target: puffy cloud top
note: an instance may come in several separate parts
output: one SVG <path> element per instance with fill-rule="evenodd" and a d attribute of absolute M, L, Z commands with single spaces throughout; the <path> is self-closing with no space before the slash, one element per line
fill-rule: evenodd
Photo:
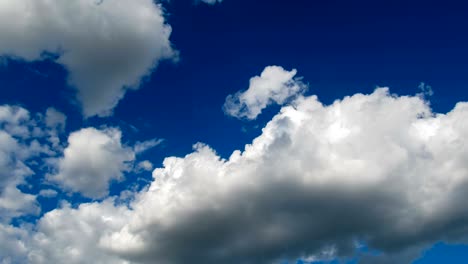
<path fill-rule="evenodd" d="M 96 115 L 103 116 L 109 115 L 128 89 L 138 89 L 141 78 L 150 73 L 157 65 L 159 61 L 176 56 L 176 52 L 172 48 L 169 39 L 171 27 L 165 23 L 162 8 L 151 0 L 78 0 L 74 1 L 48 0 L 0 0 L 0 54 L 24 59 L 30 61 L 43 59 L 44 52 L 60 54 L 56 62 L 62 64 L 69 72 L 69 84 L 77 89 L 77 97 L 83 108 L 84 115 L 88 117 Z"/>
<path fill-rule="evenodd" d="M 85 128 L 71 134 L 68 139 L 68 145 L 64 151 L 64 157 L 57 159 L 58 167 L 58 173 L 53 175 L 49 175 L 50 180 L 57 183 L 67 190 L 74 192 L 78 192 L 87 197 L 94 198 L 102 198 L 108 194 L 108 186 L 112 180 L 121 180 L 124 172 L 132 169 L 129 163 L 135 159 L 132 149 L 126 147 L 121 144 L 121 134 L 120 130 L 112 128 L 102 130 L 98 130 L 94 128 Z"/>
<path fill-rule="evenodd" d="M 285 103 L 289 99 L 305 91 L 306 87 L 300 80 L 300 78 L 294 78 L 297 72 L 295 69 L 288 71 L 278 66 L 268 66 L 263 71 L 260 76 L 256 76 L 250 79 L 250 83 L 249 88 L 245 91 L 234 94 L 227 97 L 223 109 L 226 114 L 238 118 L 245 118 L 251 120 L 256 118 L 261 113 L 264 108 L 273 103 L 281 105 Z"/>

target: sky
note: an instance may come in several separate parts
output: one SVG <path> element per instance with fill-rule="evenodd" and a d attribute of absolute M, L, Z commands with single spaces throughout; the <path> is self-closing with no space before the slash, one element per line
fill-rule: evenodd
<path fill-rule="evenodd" d="M 0 0 L 0 242 L 0 263 L 260 263 L 378 263 L 468 263 L 468 164 L 468 38 L 466 33 L 468 4 L 457 2 L 404 1 L 154 0 Z"/>

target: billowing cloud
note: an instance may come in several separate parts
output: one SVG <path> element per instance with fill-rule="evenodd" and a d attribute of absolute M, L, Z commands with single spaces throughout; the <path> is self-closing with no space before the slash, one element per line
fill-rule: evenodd
<path fill-rule="evenodd" d="M 125 147 L 121 142 L 121 133 L 119 129 L 111 128 L 100 130 L 93 128 L 85 128 L 71 134 L 68 139 L 68 145 L 64 151 L 64 156 L 56 160 L 58 169 L 58 173 L 49 175 L 48 179 L 57 183 L 66 190 L 80 193 L 85 196 L 92 198 L 101 198 L 107 195 L 109 184 L 114 180 L 122 180 L 124 172 L 131 170 L 130 162 L 134 161 L 135 155 L 131 148 Z"/>
<path fill-rule="evenodd" d="M 28 259 L 28 263 L 83 263 L 185 263 L 276 263 L 282 260 L 309 259 L 354 256 L 362 244 L 384 253 L 377 256 L 364 255 L 364 263 L 408 263 L 424 248 L 436 241 L 459 241 L 468 237 L 468 210 L 465 205 L 468 195 L 468 103 L 458 103 L 453 110 L 446 114 L 433 113 L 421 96 L 391 96 L 386 88 L 380 88 L 370 95 L 358 94 L 339 100 L 328 106 L 321 104 L 315 96 L 300 96 L 278 113 L 264 128 L 262 134 L 242 151 L 235 150 L 227 161 L 218 156 L 214 150 L 204 144 L 196 144 L 194 152 L 184 157 L 168 157 L 161 168 L 154 169 L 152 185 L 135 194 L 128 206 L 110 198 L 101 202 L 82 204 L 76 209 L 65 206 L 46 214 L 39 222 L 36 231 L 25 238 L 18 238 L 24 246 L 22 257 Z M 6 233 L 16 233 L 7 229 Z"/>
<path fill-rule="evenodd" d="M 268 105 L 275 103 L 281 105 L 285 103 L 288 100 L 300 94 L 305 91 L 306 87 L 307 86 L 302 83 L 300 78 L 295 78 L 297 71 L 294 69 L 290 71 L 285 70 L 281 67 L 277 66 L 268 66 L 263 71 L 260 76 L 256 76 L 250 79 L 250 83 L 249 88 L 245 91 L 239 92 L 233 95 L 229 95 L 226 99 L 223 109 L 226 114 L 240 119 L 243 118 L 251 120 L 255 119 Z"/>
<path fill-rule="evenodd" d="M 128 89 L 137 89 L 142 78 L 150 73 L 161 60 L 175 57 L 176 53 L 172 48 L 169 39 L 171 27 L 166 24 L 161 7 L 150 0 L 78 0 L 74 1 L 48 0 L 0 0 L 0 54 L 30 61 L 45 59 L 44 52 L 60 55 L 55 61 L 65 67 L 69 73 L 68 80 L 70 85 L 77 89 L 77 97 L 82 106 L 83 114 L 88 117 L 96 115 L 103 116 L 109 115 Z"/>

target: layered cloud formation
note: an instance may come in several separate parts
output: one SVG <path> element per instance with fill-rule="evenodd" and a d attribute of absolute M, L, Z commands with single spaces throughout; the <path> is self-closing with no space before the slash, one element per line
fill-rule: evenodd
<path fill-rule="evenodd" d="M 162 8 L 151 0 L 79 0 L 73 1 L 49 0 L 0 0 L 0 54 L 29 61 L 40 60 L 51 57 L 46 54 L 58 54 L 56 62 L 64 66 L 69 73 L 68 81 L 71 86 L 76 88 L 78 100 L 86 117 L 97 115 L 104 116 L 111 114 L 113 109 L 128 90 L 138 88 L 142 78 L 150 73 L 161 60 L 177 57 L 170 42 L 171 27 L 165 23 Z"/>
<path fill-rule="evenodd" d="M 378 88 L 371 94 L 356 94 L 336 101 L 330 105 L 323 105 L 316 96 L 302 96 L 295 85 L 287 85 L 292 91 L 285 93 L 294 98 L 264 127 L 260 136 L 242 150 L 235 150 L 228 159 L 223 159 L 209 146 L 199 143 L 194 146 L 194 152 L 182 157 L 167 157 L 162 167 L 154 170 L 152 183 L 142 190 L 130 193 L 130 202 L 123 204 L 118 196 L 73 207 L 67 204 L 44 215 L 35 227 L 0 225 L 0 238 L 8 243 L 0 244 L 0 257 L 16 263 L 187 263 L 274 263 L 301 258 L 311 260 L 362 255 L 363 263 L 407 263 L 417 257 L 421 249 L 441 240 L 451 242 L 466 239 L 468 232 L 468 211 L 464 205 L 468 195 L 468 103 L 459 103 L 447 114 L 433 113 L 428 104 L 421 96 L 399 96 L 390 94 L 387 88 Z M 84 138 L 97 138 L 94 155 L 117 153 L 128 147 L 120 146 L 120 137 L 113 132 L 87 129 L 70 135 L 64 158 L 80 143 L 80 133 L 93 134 Z M 381 251 L 379 256 L 366 255 L 358 250 L 363 245 Z M 284 71 L 286 84 L 296 73 Z M 111 174 L 93 175 L 95 179 L 102 176 L 107 183 Z M 270 93 L 261 100 L 269 102 L 276 93 Z M 108 161 L 109 169 L 125 159 L 115 163 Z"/>

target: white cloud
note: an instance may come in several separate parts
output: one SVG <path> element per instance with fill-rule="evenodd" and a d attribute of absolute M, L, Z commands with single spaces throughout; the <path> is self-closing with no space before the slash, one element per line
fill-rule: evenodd
<path fill-rule="evenodd" d="M 150 161 L 146 160 L 139 162 L 136 167 L 136 172 L 149 171 L 151 171 L 153 169 L 153 165 Z"/>
<path fill-rule="evenodd" d="M 50 128 L 55 130 L 56 129 L 60 131 L 63 131 L 66 125 L 66 116 L 62 113 L 58 111 L 54 108 L 51 107 L 46 110 L 45 120 L 46 126 Z"/>
<path fill-rule="evenodd" d="M 418 89 L 420 90 L 420 96 L 424 96 L 429 97 L 434 95 L 434 92 L 431 86 L 426 84 L 427 83 L 422 82 L 418 85 Z"/>
<path fill-rule="evenodd" d="M 224 0 L 197 0 L 208 4 L 209 4 L 213 5 L 217 3 L 220 3 Z"/>
<path fill-rule="evenodd" d="M 29 249 L 25 243 L 28 243 L 30 238 L 30 230 L 27 228 L 18 228 L 0 223 L 0 241 L 3 241 L 0 244 L 0 263 L 4 264 L 17 263 L 27 263 L 26 257 Z"/>
<path fill-rule="evenodd" d="M 134 147 L 134 151 L 136 154 L 140 154 L 152 148 L 161 144 L 164 140 L 165 139 L 155 138 L 153 139 L 141 142 L 136 142 L 135 146 Z"/>
<path fill-rule="evenodd" d="M 46 110 L 45 119 L 45 124 L 48 129 L 47 134 L 49 135 L 48 136 L 47 140 L 51 143 L 53 148 L 58 151 L 63 151 L 63 149 L 61 145 L 60 146 L 61 141 L 59 135 L 61 133 L 65 131 L 67 117 L 62 113 L 54 108 L 51 107 Z"/>
<path fill-rule="evenodd" d="M 38 195 L 43 197 L 50 198 L 56 197 L 58 193 L 56 193 L 58 192 L 52 189 L 44 189 L 40 191 Z"/>
<path fill-rule="evenodd" d="M 468 155 L 468 104 L 460 103 L 448 114 L 433 115 L 427 104 L 418 97 L 395 97 L 388 94 L 387 89 L 379 89 L 370 95 L 358 94 L 328 106 L 321 105 L 315 97 L 299 97 L 291 106 L 287 106 L 263 129 L 263 133 L 241 152 L 237 151 L 225 162 L 214 151 L 204 145 L 197 145 L 195 152 L 183 158 L 166 158 L 164 168 L 156 169 L 153 173 L 155 180 L 147 191 L 141 193 L 132 205 L 133 215 L 121 230 L 100 240 L 101 244 L 123 257 L 142 262 L 182 263 L 188 259 L 201 263 L 271 263 L 286 257 L 292 259 L 306 255 L 318 255 L 332 245 L 337 255 L 353 254 L 356 239 L 361 239 L 370 246 L 385 251 L 402 251 L 411 246 L 424 245 L 439 240 L 457 239 L 467 235 L 468 212 L 463 203 L 467 198 L 468 170 L 466 162 Z"/>
<path fill-rule="evenodd" d="M 78 192 L 87 197 L 94 198 L 101 198 L 107 195 L 109 184 L 114 180 L 118 181 L 123 179 L 123 172 L 130 170 L 129 163 L 134 161 L 134 154 L 132 150 L 121 143 L 121 134 L 120 130 L 113 128 L 98 130 L 94 128 L 86 128 L 70 134 L 68 141 L 68 145 L 64 151 L 64 156 L 57 160 L 58 166 L 58 170 L 57 174 L 49 175 L 48 179 L 58 184 L 65 189 L 74 192 Z"/>
<path fill-rule="evenodd" d="M 109 115 L 128 89 L 137 89 L 142 78 L 150 73 L 161 60 L 175 57 L 176 53 L 172 48 L 169 39 L 171 27 L 165 23 L 162 8 L 151 0 L 105 0 L 101 1 L 91 0 L 64 1 L 58 0 L 0 0 L 0 54 L 31 61 L 44 59 L 43 52 L 57 53 L 61 56 L 55 61 L 64 66 L 69 72 L 69 84 L 77 89 L 77 97 L 82 106 L 84 115 L 88 117 L 96 115 L 103 116 Z"/>
<path fill-rule="evenodd" d="M 451 241 L 467 238 L 468 214 L 465 204 L 468 197 L 468 103 L 458 103 L 452 111 L 446 114 L 434 114 L 422 97 L 394 96 L 389 94 L 387 89 L 382 88 L 369 95 L 357 94 L 324 107 L 315 96 L 306 97 L 300 96 L 289 105 L 284 107 L 262 130 L 262 134 L 242 151 L 234 151 L 229 160 L 224 160 L 206 145 L 196 143 L 194 152 L 182 158 L 172 157 L 166 158 L 162 167 L 153 171 L 154 180 L 149 187 L 135 194 L 128 207 L 109 199 L 102 202 L 83 204 L 75 209 L 66 206 L 46 214 L 27 238 L 18 238 L 25 247 L 15 259 L 28 259 L 28 263 L 144 263 L 250 263 L 274 263 L 280 260 L 292 260 L 303 257 L 309 260 L 353 255 L 359 242 L 384 252 L 373 262 L 372 256 L 365 256 L 366 263 L 408 263 L 416 254 L 416 250 L 440 240 Z"/>
<path fill-rule="evenodd" d="M 262 111 L 266 107 L 274 103 L 281 105 L 285 103 L 288 100 L 300 94 L 305 91 L 306 87 L 302 82 L 300 78 L 294 78 L 297 72 L 295 69 L 288 71 L 278 66 L 268 66 L 263 71 L 260 76 L 256 76 L 250 79 L 250 83 L 249 88 L 245 91 L 237 93 L 233 95 L 229 95 L 226 99 L 223 109 L 226 114 L 238 118 L 245 118 L 251 120 L 256 118 Z"/>
<path fill-rule="evenodd" d="M 39 207 L 35 199 L 35 195 L 25 193 L 18 189 L 19 185 L 25 184 L 26 178 L 35 174 L 27 164 L 30 159 L 44 153 L 49 153 L 52 151 L 46 146 L 41 144 L 36 140 L 30 139 L 35 129 L 42 135 L 44 125 L 37 122 L 37 120 L 31 118 L 29 113 L 26 109 L 16 106 L 2 105 L 0 108 L 0 222 L 8 222 L 13 218 L 24 215 L 31 214 L 37 214 L 39 211 Z"/>
<path fill-rule="evenodd" d="M 13 136 L 17 136 L 23 138 L 30 137 L 30 131 L 28 127 L 30 120 L 30 116 L 28 111 L 22 107 L 6 105 L 0 105 L 0 124 L 3 130 Z"/>

